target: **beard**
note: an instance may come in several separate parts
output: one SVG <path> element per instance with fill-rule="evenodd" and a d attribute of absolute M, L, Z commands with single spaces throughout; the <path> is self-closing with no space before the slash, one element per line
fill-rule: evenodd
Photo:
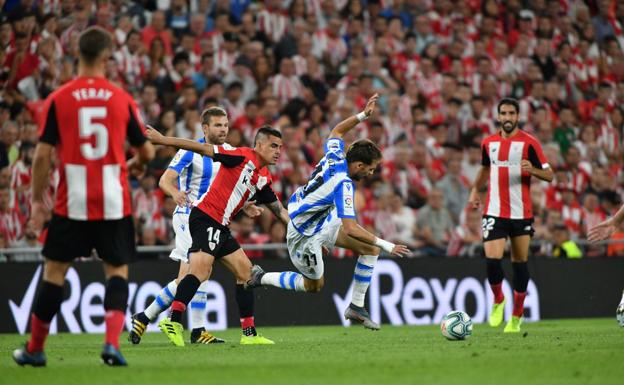
<path fill-rule="evenodd" d="M 510 133 L 517 127 L 517 123 L 513 123 L 508 121 L 502 124 L 502 128 L 505 132 L 509 134 Z"/>

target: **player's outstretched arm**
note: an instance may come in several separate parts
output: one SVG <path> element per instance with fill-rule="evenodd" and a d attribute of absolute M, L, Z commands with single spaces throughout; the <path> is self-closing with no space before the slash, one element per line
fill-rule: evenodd
<path fill-rule="evenodd" d="M 479 195 L 479 191 L 484 187 L 489 178 L 490 167 L 481 166 L 478 172 L 473 185 L 470 191 L 469 201 L 470 207 L 476 210 L 480 208 L 481 204 Z"/>
<path fill-rule="evenodd" d="M 283 207 L 282 203 L 278 200 L 275 201 L 266 205 L 273 214 L 282 222 L 287 226 L 290 220 L 289 214 L 287 209 Z"/>
<path fill-rule="evenodd" d="M 397 245 L 377 237 L 359 225 L 355 219 L 347 218 L 342 218 L 342 231 L 347 235 L 368 244 L 376 246 L 389 253 L 395 256 L 403 257 L 411 253 L 405 245 Z"/>
<path fill-rule="evenodd" d="M 376 93 L 369 99 L 365 107 L 364 111 L 350 117 L 337 124 L 332 130 L 330 134 L 329 138 L 341 138 L 348 132 L 352 129 L 359 123 L 367 119 L 371 116 L 374 111 L 379 95 Z"/>
<path fill-rule="evenodd" d="M 163 135 L 152 127 L 148 126 L 146 133 L 148 138 L 152 143 L 162 145 L 171 146 L 178 149 L 182 149 L 196 153 L 204 156 L 213 157 L 214 155 L 214 148 L 212 144 L 201 143 L 196 141 L 174 137 L 168 137 Z"/>
<path fill-rule="evenodd" d="M 613 233 L 614 233 L 624 220 L 624 204 L 614 216 L 602 222 L 591 228 L 588 232 L 588 237 L 587 237 L 590 242 L 596 242 L 604 240 L 610 238 Z"/>

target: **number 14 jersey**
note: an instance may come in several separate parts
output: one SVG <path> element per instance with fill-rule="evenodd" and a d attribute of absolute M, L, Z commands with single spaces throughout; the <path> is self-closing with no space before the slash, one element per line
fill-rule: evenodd
<path fill-rule="evenodd" d="M 57 190 L 54 214 L 76 220 L 117 220 L 132 214 L 130 190 L 128 180 L 125 152 L 126 139 L 134 146 L 140 146 L 146 141 L 145 128 L 140 117 L 135 103 L 130 95 L 104 78 L 96 77 L 79 77 L 61 87 L 46 99 L 43 111 L 39 133 L 39 141 L 55 146 L 57 155 L 60 178 Z"/>

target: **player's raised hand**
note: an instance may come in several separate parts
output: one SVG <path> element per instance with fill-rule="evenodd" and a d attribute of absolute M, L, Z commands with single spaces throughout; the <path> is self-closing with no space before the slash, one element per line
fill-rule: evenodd
<path fill-rule="evenodd" d="M 391 252 L 392 255 L 399 257 L 404 257 L 410 254 L 412 254 L 411 253 L 407 246 L 403 245 L 395 245 Z"/>
<path fill-rule="evenodd" d="M 172 197 L 174 201 L 178 206 L 183 207 L 188 207 L 189 205 L 188 195 L 191 191 L 182 191 L 178 190 L 174 192 L 173 191 Z"/>
<path fill-rule="evenodd" d="M 164 137 L 162 134 L 153 127 L 149 125 L 147 125 L 146 135 L 149 141 L 150 140 L 152 143 L 157 144 L 161 144 Z"/>
<path fill-rule="evenodd" d="M 364 110 L 365 116 L 370 117 L 374 111 L 376 106 L 377 100 L 378 102 L 379 97 L 378 93 L 376 93 L 368 100 Z"/>
<path fill-rule="evenodd" d="M 475 210 L 479 209 L 481 205 L 481 201 L 478 193 L 476 189 L 472 189 L 470 193 L 469 200 L 469 204 L 471 208 Z"/>
<path fill-rule="evenodd" d="M 244 205 L 242 209 L 244 211 L 246 215 L 252 218 L 256 217 L 260 215 L 261 215 L 264 210 L 265 209 L 256 205 L 255 206 L 255 201 L 249 201 L 244 204 Z"/>
<path fill-rule="evenodd" d="M 609 220 L 604 221 L 593 227 L 589 230 L 587 239 L 592 243 L 596 242 L 610 238 L 612 234 L 616 231 L 617 226 L 613 223 L 612 219 L 607 219 Z"/>

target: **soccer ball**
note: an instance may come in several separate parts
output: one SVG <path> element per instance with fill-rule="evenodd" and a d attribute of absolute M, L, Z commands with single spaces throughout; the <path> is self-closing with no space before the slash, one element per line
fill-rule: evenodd
<path fill-rule="evenodd" d="M 621 327 L 624 327 L 624 302 L 620 303 L 616 310 L 616 319 L 618 323 Z"/>
<path fill-rule="evenodd" d="M 471 336 L 473 327 L 472 321 L 469 315 L 462 311 L 451 311 L 443 317 L 440 327 L 443 336 L 450 340 L 463 340 Z"/>

